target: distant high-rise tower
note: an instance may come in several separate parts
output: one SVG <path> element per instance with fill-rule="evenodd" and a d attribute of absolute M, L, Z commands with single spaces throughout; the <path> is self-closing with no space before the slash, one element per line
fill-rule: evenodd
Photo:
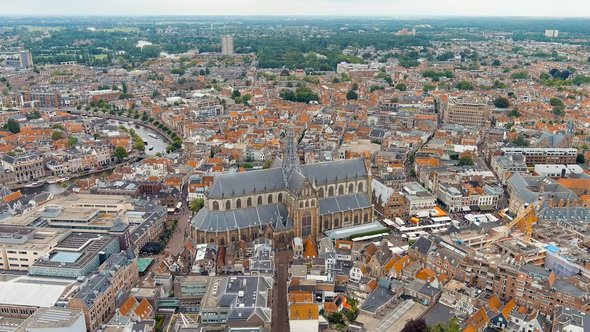
<path fill-rule="evenodd" d="M 229 35 L 225 35 L 221 37 L 222 51 L 222 55 L 233 55 L 234 53 L 234 47 L 233 36 Z"/>
<path fill-rule="evenodd" d="M 33 61 L 31 53 L 28 51 L 20 51 L 18 55 L 19 55 L 19 59 L 20 67 L 24 68 L 28 68 L 33 67 Z"/>

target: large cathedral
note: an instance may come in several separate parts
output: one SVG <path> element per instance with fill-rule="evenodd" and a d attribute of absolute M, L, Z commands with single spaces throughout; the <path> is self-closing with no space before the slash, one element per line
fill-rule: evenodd
<path fill-rule="evenodd" d="M 206 200 L 205 205 L 192 219 L 192 237 L 199 243 L 215 243 L 222 245 L 239 240 L 252 241 L 260 237 L 271 239 L 275 245 L 286 245 L 295 237 L 316 237 L 324 231 L 372 222 L 373 217 L 372 206 L 369 198 L 371 178 L 363 159 L 355 159 L 300 165 L 293 133 L 289 132 L 282 160 L 277 158 L 271 168 L 232 174 L 224 174 L 216 177 Z"/>

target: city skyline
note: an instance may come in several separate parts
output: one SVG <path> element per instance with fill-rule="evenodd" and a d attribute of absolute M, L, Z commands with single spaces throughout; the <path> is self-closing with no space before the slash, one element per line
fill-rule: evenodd
<path fill-rule="evenodd" d="M 506 0 L 486 1 L 452 0 L 448 1 L 426 0 L 396 0 L 392 1 L 380 0 L 371 0 L 361 3 L 350 0 L 339 1 L 335 0 L 302 0 L 297 2 L 281 0 L 250 0 L 246 1 L 222 0 L 205 4 L 198 4 L 188 0 L 172 0 L 165 4 L 156 0 L 140 1 L 136 0 L 124 1 L 106 0 L 99 2 L 57 0 L 49 2 L 38 0 L 25 0 L 17 3 L 11 2 L 4 5 L 3 14 L 11 16 L 71 16 L 82 15 L 97 16 L 106 15 L 129 16 L 155 15 L 212 16 L 225 15 L 236 16 L 347 16 L 415 17 L 426 16 L 485 16 L 490 17 L 499 16 L 522 17 L 590 17 L 590 3 L 582 0 L 563 0 L 558 7 L 554 2 L 546 0 L 524 0 L 516 2 Z"/>

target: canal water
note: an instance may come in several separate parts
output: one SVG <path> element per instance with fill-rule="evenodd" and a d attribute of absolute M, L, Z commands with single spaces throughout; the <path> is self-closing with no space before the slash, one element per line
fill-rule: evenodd
<path fill-rule="evenodd" d="M 145 152 L 149 156 L 154 156 L 158 153 L 161 153 L 162 157 L 166 155 L 166 149 L 168 145 L 167 141 L 158 133 L 146 127 L 134 125 L 135 124 L 116 120 L 109 120 L 109 124 L 119 126 L 121 125 L 127 128 L 132 128 L 143 140 L 147 142 Z M 48 184 L 35 188 L 24 188 L 20 190 L 24 194 L 28 194 L 44 192 L 48 192 L 54 194 L 59 194 L 65 192 L 69 186 L 71 186 L 78 179 L 85 178 L 87 177 L 80 177 L 82 178 L 73 179 L 62 183 Z M 112 171 L 106 171 L 101 173 L 96 173 L 90 176 L 95 176 L 99 177 L 104 176 L 108 176 Z M 148 149 L 153 146 L 152 150 Z M 151 134 L 156 137 L 149 136 Z"/>

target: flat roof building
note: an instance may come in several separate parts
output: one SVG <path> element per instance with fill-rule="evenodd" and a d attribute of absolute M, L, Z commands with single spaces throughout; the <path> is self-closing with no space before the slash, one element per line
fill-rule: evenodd
<path fill-rule="evenodd" d="M 86 330 L 85 322 L 83 313 L 81 310 L 58 307 L 53 307 L 49 308 L 40 308 L 32 315 L 23 322 L 14 332 L 50 332 L 54 331 L 67 332 L 85 332 Z"/>
<path fill-rule="evenodd" d="M 29 274 L 37 276 L 45 276 L 71 278 L 76 278 L 87 275 L 97 270 L 101 263 L 105 261 L 108 256 L 113 253 L 119 252 L 119 242 L 117 238 L 113 236 L 105 234 L 83 233 L 72 233 L 58 243 L 50 252 L 42 257 L 29 268 Z"/>
<path fill-rule="evenodd" d="M 444 122 L 447 123 L 457 124 L 474 127 L 478 127 L 489 126 L 490 122 L 490 112 L 489 108 L 485 102 L 469 97 L 450 97 L 448 103 L 448 104 L 444 113 Z"/>
<path fill-rule="evenodd" d="M 68 280 L 51 278 L 42 278 L 30 276 L 6 275 L 2 274 L 0 277 L 0 316 L 20 318 L 26 318 L 32 315 L 38 308 L 45 307 L 51 307 L 59 301 L 64 293 L 68 291 L 76 282 L 72 280 Z"/>
<path fill-rule="evenodd" d="M 0 228 L 0 270 L 27 271 L 30 266 L 37 260 L 45 255 L 63 239 L 70 233 L 68 230 L 43 228 L 8 226 L 2 225 Z"/>

